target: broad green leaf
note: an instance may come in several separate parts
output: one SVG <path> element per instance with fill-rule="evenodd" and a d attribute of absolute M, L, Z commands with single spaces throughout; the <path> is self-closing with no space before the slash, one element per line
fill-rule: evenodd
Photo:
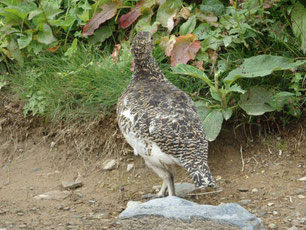
<path fill-rule="evenodd" d="M 193 31 L 193 35 L 194 33 L 197 37 L 197 40 L 203 40 L 210 36 L 209 31 L 211 30 L 211 26 L 207 23 L 202 23 Z"/>
<path fill-rule="evenodd" d="M 243 64 L 239 67 L 231 71 L 228 76 L 224 80 L 225 83 L 231 84 L 236 80 L 240 78 L 253 78 L 266 76 L 270 74 L 275 71 L 280 70 L 294 69 L 299 66 L 306 63 L 306 61 L 298 61 L 294 62 L 294 60 L 286 57 L 267 55 L 258 55 L 260 56 L 255 56 L 244 60 Z"/>
<path fill-rule="evenodd" d="M 208 140 L 211 141 L 215 140 L 216 138 L 219 134 L 220 133 L 223 121 L 223 116 L 221 112 L 217 110 L 212 110 L 205 118 L 203 121 L 204 130 L 205 130 L 207 137 Z"/>
<path fill-rule="evenodd" d="M 64 55 L 70 57 L 74 54 L 75 54 L 77 50 L 77 46 L 78 42 L 77 38 L 75 38 L 72 43 L 71 45 L 67 50 Z"/>
<path fill-rule="evenodd" d="M 44 12 L 40 9 L 36 9 L 32 11 L 29 13 L 28 19 L 31 20 L 36 16 L 41 14 L 42 13 Z"/>
<path fill-rule="evenodd" d="M 271 107 L 272 106 L 278 111 L 282 110 L 285 104 L 289 104 L 292 103 L 293 99 L 294 96 L 295 98 L 295 94 L 291 92 L 283 91 L 281 92 L 279 92 L 272 97 L 274 101 L 270 102 Z"/>
<path fill-rule="evenodd" d="M 228 120 L 232 115 L 232 109 L 230 108 L 224 108 L 226 109 L 222 109 L 222 111 L 221 111 L 223 116 L 225 120 Z"/>
<path fill-rule="evenodd" d="M 242 89 L 239 85 L 235 84 L 226 89 L 229 90 L 227 91 L 242 93 L 243 95 L 246 91 Z"/>
<path fill-rule="evenodd" d="M 190 65 L 183 64 L 179 64 L 175 67 L 170 68 L 172 69 L 173 73 L 177 74 L 193 76 L 193 77 L 198 78 L 202 80 L 208 84 L 209 86 L 213 87 L 212 83 L 211 82 L 205 73 L 200 70 L 197 68 Z"/>
<path fill-rule="evenodd" d="M 209 91 L 210 89 L 210 93 L 212 97 L 213 98 L 218 101 L 221 102 L 222 101 L 220 95 L 219 96 L 218 92 L 216 92 L 214 88 L 210 88 Z"/>
<path fill-rule="evenodd" d="M 291 14 L 292 24 L 292 26 L 294 34 L 296 37 L 301 39 L 301 49 L 305 54 L 306 52 L 306 8 L 299 2 L 297 2 L 294 7 Z"/>
<path fill-rule="evenodd" d="M 194 15 L 190 17 L 186 22 L 181 25 L 180 30 L 180 35 L 185 35 L 191 33 L 193 33 L 191 32 L 195 29 L 196 23 L 196 16 Z"/>
<path fill-rule="evenodd" d="M 160 22 L 163 27 L 167 28 L 170 33 L 174 27 L 174 22 L 173 18 L 175 17 L 182 5 L 182 1 L 180 0 L 168 0 L 163 2 L 163 4 L 159 6 L 159 8 L 157 12 L 156 21 Z"/>
<path fill-rule="evenodd" d="M 240 96 L 240 100 L 238 103 L 241 108 L 249 115 L 253 115 L 256 116 L 261 115 L 267 112 L 270 112 L 275 110 L 270 104 L 272 101 L 272 92 L 264 88 L 257 86 L 255 86 L 250 88 L 250 89 L 247 93 L 243 94 Z"/>
<path fill-rule="evenodd" d="M 207 107 L 206 103 L 202 101 L 197 101 L 196 100 L 195 105 L 197 108 L 198 113 L 202 121 L 203 120 L 204 120 L 211 111 L 211 109 Z"/>
<path fill-rule="evenodd" d="M 201 43 L 202 48 L 201 49 L 203 52 L 210 48 L 214 50 L 217 50 L 222 44 L 222 40 L 217 38 L 213 36 L 211 36 L 207 37 L 205 40 L 204 39 Z"/>
<path fill-rule="evenodd" d="M 200 4 L 200 9 L 205 12 L 208 13 L 214 13 L 216 15 L 220 15 L 224 10 L 224 5 L 218 0 L 203 0 L 201 6 Z"/>
<path fill-rule="evenodd" d="M 24 34 L 18 39 L 17 40 L 19 47 L 19 49 L 22 49 L 26 47 L 31 43 L 32 39 L 32 30 L 27 30 L 25 34 L 24 36 Z"/>
<path fill-rule="evenodd" d="M 99 42 L 103 42 L 112 35 L 112 34 L 115 29 L 115 27 L 113 26 L 102 26 L 97 30 L 95 31 L 93 35 L 88 38 L 90 39 L 88 39 L 91 44 L 95 44 Z"/>
<path fill-rule="evenodd" d="M 231 36 L 227 36 L 223 38 L 223 42 L 225 47 L 229 46 L 230 45 L 232 41 L 232 37 Z"/>
<path fill-rule="evenodd" d="M 56 39 L 53 35 L 52 30 L 48 24 L 43 24 L 42 29 L 38 32 L 37 39 L 40 43 L 46 44 L 50 44 L 55 41 L 56 41 Z"/>
<path fill-rule="evenodd" d="M 8 44 L 7 49 L 8 47 L 9 55 L 10 57 L 14 59 L 22 66 L 24 63 L 24 59 L 16 41 L 12 39 Z"/>
<path fill-rule="evenodd" d="M 69 15 L 66 17 L 61 18 L 63 19 L 50 20 L 49 23 L 50 25 L 60 27 L 67 31 L 74 23 L 76 19 L 76 17 Z"/>

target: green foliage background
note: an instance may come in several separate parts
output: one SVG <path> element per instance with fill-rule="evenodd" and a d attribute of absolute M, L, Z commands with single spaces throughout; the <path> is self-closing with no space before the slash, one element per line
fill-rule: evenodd
<path fill-rule="evenodd" d="M 99 118 L 102 113 L 112 112 L 118 98 L 129 82 L 131 75 L 131 57 L 129 49 L 133 36 L 138 30 L 147 30 L 152 32 L 155 46 L 154 54 L 167 78 L 180 88 L 188 93 L 195 100 L 209 139 L 214 140 L 218 135 L 224 121 L 231 119 L 253 121 L 255 116 L 267 115 L 273 122 L 276 118 L 285 124 L 294 119 L 299 119 L 303 114 L 305 106 L 305 63 L 306 41 L 306 11 L 303 1 L 291 0 L 280 0 L 270 1 L 256 0 L 234 1 L 232 6 L 228 1 L 213 0 L 193 1 L 168 0 L 162 4 L 158 1 L 115 1 L 114 15 L 107 18 L 102 9 L 113 1 L 105 0 L 1 0 L 0 5 L 0 90 L 10 88 L 19 95 L 20 99 L 25 101 L 24 112 L 25 116 L 39 115 L 53 121 Z M 193 42 L 200 44 L 200 48 L 187 64 L 182 63 L 172 68 L 173 59 L 180 58 L 172 53 L 170 58 L 165 53 L 170 43 L 186 39 L 191 34 L 196 38 Z M 83 36 L 82 32 L 97 13 L 102 19 L 93 35 Z M 117 44 L 121 44 L 120 54 L 110 57 Z M 131 22 L 126 28 L 121 20 L 124 14 Z M 133 18 L 131 12 L 138 13 L 137 18 Z"/>

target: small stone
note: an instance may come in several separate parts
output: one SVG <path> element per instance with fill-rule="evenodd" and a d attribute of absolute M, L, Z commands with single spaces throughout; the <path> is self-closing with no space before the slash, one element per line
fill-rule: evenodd
<path fill-rule="evenodd" d="M 93 214 L 95 213 L 90 213 L 89 218 L 92 219 L 101 219 L 108 218 L 110 214 L 109 211 L 106 211 L 102 213 Z"/>
<path fill-rule="evenodd" d="M 65 211 L 69 211 L 70 209 L 70 207 L 64 207 L 63 210 Z"/>
<path fill-rule="evenodd" d="M 251 200 L 241 200 L 240 199 L 239 204 L 243 205 L 247 205 L 251 203 Z"/>
<path fill-rule="evenodd" d="M 266 205 L 268 205 L 270 207 L 274 205 L 274 203 L 270 202 Z"/>
<path fill-rule="evenodd" d="M 287 230 L 298 230 L 298 228 L 296 226 L 292 226 L 292 227 Z"/>
<path fill-rule="evenodd" d="M 279 215 L 279 212 L 275 211 L 274 210 L 272 214 L 275 216 Z"/>
<path fill-rule="evenodd" d="M 246 188 L 239 188 L 237 189 L 241 192 L 247 192 L 249 190 Z"/>
<path fill-rule="evenodd" d="M 114 169 L 116 165 L 116 161 L 115 159 L 111 159 L 106 161 L 103 163 L 103 170 L 109 171 L 110 170 Z"/>
<path fill-rule="evenodd" d="M 257 193 L 258 191 L 258 189 L 254 188 L 253 188 L 251 192 L 253 193 Z"/>
<path fill-rule="evenodd" d="M 300 199 L 304 199 L 305 197 L 305 196 L 300 194 L 301 195 L 296 196 Z"/>
<path fill-rule="evenodd" d="M 70 190 L 78 188 L 84 185 L 83 184 L 81 181 L 73 181 L 75 182 L 71 181 L 62 181 L 61 184 L 62 182 L 62 187 L 67 190 Z"/>
<path fill-rule="evenodd" d="M 17 227 L 21 228 L 27 228 L 27 225 L 26 224 L 22 224 Z"/>
<path fill-rule="evenodd" d="M 25 214 L 22 212 L 17 212 L 18 217 L 19 216 L 23 216 Z"/>
<path fill-rule="evenodd" d="M 89 200 L 90 205 L 91 204 L 95 204 L 96 201 L 94 200 Z"/>
<path fill-rule="evenodd" d="M 277 229 L 277 228 L 276 224 L 272 223 L 267 226 L 271 229 Z"/>
<path fill-rule="evenodd" d="M 63 205 L 59 205 L 56 207 L 58 210 L 62 210 L 64 208 Z"/>
<path fill-rule="evenodd" d="M 302 194 L 306 192 L 306 189 L 298 189 L 297 191 L 296 189 L 296 194 Z"/>
<path fill-rule="evenodd" d="M 298 181 L 306 181 L 306 176 L 303 177 L 298 179 Z"/>
<path fill-rule="evenodd" d="M 264 217 L 262 216 L 266 215 L 266 212 L 262 211 L 257 213 L 259 214 L 256 216 L 260 217 Z"/>
<path fill-rule="evenodd" d="M 53 148 L 54 148 L 56 143 L 52 141 L 50 144 L 50 147 Z"/>
<path fill-rule="evenodd" d="M 49 200 L 62 200 L 69 196 L 71 193 L 67 191 L 63 191 L 55 190 L 54 191 L 50 191 L 46 193 L 35 196 L 34 198 L 40 200 L 44 199 Z"/>
<path fill-rule="evenodd" d="M 0 228 L 0 230 L 7 230 L 7 228 Z"/>
<path fill-rule="evenodd" d="M 134 167 L 134 163 L 129 163 L 127 166 L 127 172 L 131 171 Z"/>
<path fill-rule="evenodd" d="M 0 215 L 3 214 L 7 213 L 6 212 L 6 210 L 0 210 Z"/>

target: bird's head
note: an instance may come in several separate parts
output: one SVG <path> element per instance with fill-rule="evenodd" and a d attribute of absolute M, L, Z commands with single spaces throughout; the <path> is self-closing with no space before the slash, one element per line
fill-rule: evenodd
<path fill-rule="evenodd" d="M 131 51 L 135 59 L 143 59 L 152 55 L 152 50 L 153 46 L 151 37 L 152 37 L 151 33 L 149 32 L 138 32 L 136 36 L 134 38 Z"/>

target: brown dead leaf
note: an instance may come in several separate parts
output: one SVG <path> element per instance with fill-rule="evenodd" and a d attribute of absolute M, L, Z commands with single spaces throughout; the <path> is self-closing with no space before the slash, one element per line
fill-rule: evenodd
<path fill-rule="evenodd" d="M 98 13 L 95 14 L 86 24 L 83 29 L 82 35 L 85 36 L 92 35 L 94 32 L 101 24 L 110 19 L 116 14 L 117 10 L 121 3 L 121 1 L 116 1 L 118 2 L 109 2 L 104 4 L 99 7 L 102 11 Z"/>
<path fill-rule="evenodd" d="M 53 53 L 57 51 L 60 47 L 60 43 L 59 45 L 52 47 L 48 48 L 47 50 Z"/>
<path fill-rule="evenodd" d="M 201 11 L 202 10 L 196 9 L 196 17 L 199 21 L 203 22 L 207 22 L 209 24 L 213 26 L 218 27 L 219 23 L 218 25 L 218 17 L 214 16 L 216 15 L 210 14 L 206 14 Z"/>
<path fill-rule="evenodd" d="M 203 66 L 204 62 L 202 61 L 196 61 L 192 64 L 199 69 L 204 72 L 204 70 Z"/>
<path fill-rule="evenodd" d="M 116 44 L 113 51 L 111 55 L 112 58 L 110 58 L 114 61 L 116 61 L 119 54 L 121 48 L 121 44 Z"/>
<path fill-rule="evenodd" d="M 186 20 L 189 18 L 190 14 L 190 9 L 187 7 L 183 7 L 178 14 L 178 17 L 181 17 L 185 19 Z"/>
<path fill-rule="evenodd" d="M 188 60 L 192 60 L 195 58 L 196 54 L 199 50 L 201 48 L 200 41 L 195 41 L 196 39 L 196 35 L 192 34 L 188 34 L 186 35 L 180 36 L 177 38 L 171 53 L 171 64 L 172 66 L 176 66 L 177 64 L 182 63 L 187 64 Z"/>

